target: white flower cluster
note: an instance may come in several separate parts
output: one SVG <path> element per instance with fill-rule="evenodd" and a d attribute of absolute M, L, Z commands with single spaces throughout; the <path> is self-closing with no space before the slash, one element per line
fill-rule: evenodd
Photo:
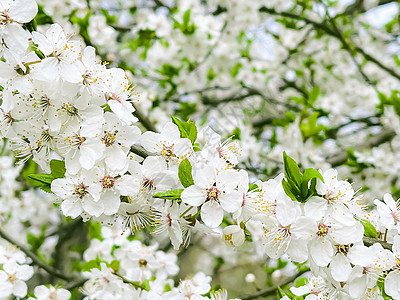
<path fill-rule="evenodd" d="M 220 290 L 215 293 L 211 292 L 211 297 L 201 296 L 210 292 L 211 286 L 211 277 L 200 272 L 187 279 L 180 281 L 179 285 L 175 287 L 172 277 L 178 274 L 179 270 L 177 263 L 177 256 L 172 253 L 166 253 L 157 249 L 157 245 L 149 246 L 145 246 L 139 240 L 128 241 L 126 237 L 116 236 L 107 228 L 103 228 L 103 234 L 105 238 L 101 241 L 97 239 L 93 239 L 90 246 L 84 254 L 85 260 L 89 262 L 100 259 L 106 262 L 100 262 L 99 268 L 93 268 L 88 272 L 82 273 L 89 279 L 84 285 L 82 289 L 83 293 L 87 296 L 85 299 L 123 299 L 128 296 L 131 299 L 141 299 L 145 300 L 156 299 L 164 300 L 171 299 L 181 300 L 188 299 L 218 299 L 223 300 L 228 299 L 227 294 L 225 290 Z M 118 267 L 114 269 L 112 266 L 112 261 L 118 261 Z M 106 267 L 108 262 L 111 267 Z M 143 284 L 146 283 L 147 287 Z"/>
<path fill-rule="evenodd" d="M 377 285 L 384 280 L 384 293 L 400 300 L 400 237 L 398 229 L 399 216 L 398 205 L 389 195 L 385 197 L 385 204 L 377 202 L 378 212 L 367 212 L 348 181 L 338 180 L 336 170 L 330 169 L 321 175 L 313 170 L 284 179 L 282 175 L 264 182 L 258 181 L 255 186 L 250 184 L 248 172 L 236 168 L 240 152 L 237 142 L 231 139 L 225 141 L 207 126 L 198 133 L 194 123 L 173 119 L 174 123 L 167 123 L 159 133 L 149 131 L 142 134 L 137 126 L 132 101 L 135 95 L 123 69 L 108 68 L 96 61 L 94 48 L 85 46 L 71 35 L 65 33 L 60 25 L 54 24 L 44 33 L 26 31 L 21 25 L 32 20 L 37 10 L 35 0 L 14 0 L 2 6 L 2 38 L 0 70 L 0 82 L 3 88 L 3 100 L 1 107 L 0 133 L 10 140 L 12 148 L 22 163 L 31 158 L 47 173 L 52 172 L 51 163 L 52 158 L 63 158 L 66 171 L 63 178 L 51 178 L 51 190 L 61 201 L 63 215 L 75 218 L 79 216 L 137 230 L 154 224 L 156 233 L 167 233 L 175 249 L 188 244 L 193 231 L 214 232 L 223 223 L 223 237 L 227 244 L 238 248 L 246 239 L 245 229 L 262 228 L 261 240 L 269 257 L 278 258 L 286 253 L 295 263 L 308 261 L 316 282 L 296 293 L 311 293 L 310 297 L 348 299 L 380 299 L 382 291 Z M 202 295 L 210 290 L 210 277 L 199 274 L 162 294 L 169 277 L 177 274 L 176 257 L 145 246 L 137 241 L 121 240 L 112 252 L 113 242 L 106 240 L 99 242 L 95 241 L 85 255 L 87 259 L 95 259 L 97 253 L 104 255 L 104 261 L 118 260 L 120 265 L 117 276 L 104 263 L 87 273 L 89 279 L 84 288 L 89 299 L 132 298 L 141 296 L 145 299 L 202 299 Z M 24 282 L 32 271 L 24 270 L 24 276 L 20 276 L 19 268 L 30 269 L 16 260 L 4 262 L 1 272 L 6 291 L 22 297 L 26 290 Z M 384 240 L 393 243 L 392 252 L 377 242 L 369 246 L 364 244 L 364 234 L 379 236 L 384 232 Z M 145 293 L 143 288 L 136 289 L 154 276 L 157 278 L 151 292 Z M 316 192 L 302 201 L 295 201 L 295 194 L 308 195 L 313 188 Z M 37 297 L 56 291 L 38 288 Z M 370 224 L 375 224 L 375 234 L 366 232 Z M 226 293 L 222 292 L 213 299 L 226 299 Z M 140 145 L 144 150 L 137 151 L 142 157 L 132 154 Z"/>
<path fill-rule="evenodd" d="M 27 259 L 24 253 L 18 249 L 11 245 L 7 243 L 2 243 L 0 246 L 0 296 L 2 299 L 6 299 L 12 295 L 16 297 L 25 297 L 27 293 L 27 286 L 25 282 L 31 278 L 34 272 L 33 266 L 29 266 Z"/>

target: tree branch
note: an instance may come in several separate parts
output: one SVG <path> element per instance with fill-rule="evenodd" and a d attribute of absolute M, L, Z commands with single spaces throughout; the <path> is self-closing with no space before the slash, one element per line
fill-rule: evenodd
<path fill-rule="evenodd" d="M 22 245 L 21 245 L 10 236 L 1 229 L 0 230 L 0 236 L 7 241 L 17 247 L 29 257 L 32 259 L 33 263 L 44 270 L 51 275 L 66 281 L 72 281 L 75 279 L 73 276 L 69 276 L 62 273 L 52 267 L 48 265 L 44 262 L 34 253 L 26 247 Z"/>
<path fill-rule="evenodd" d="M 308 268 L 298 272 L 298 273 L 290 277 L 281 284 L 278 286 L 269 287 L 269 288 L 262 290 L 252 295 L 247 296 L 240 298 L 243 300 L 247 300 L 254 299 L 260 297 L 265 297 L 269 296 L 274 295 L 281 286 L 284 286 L 289 284 L 294 281 L 300 276 L 305 273 L 309 271 L 309 269 Z"/>
<path fill-rule="evenodd" d="M 143 158 L 145 158 L 149 156 L 155 156 L 158 154 L 150 152 L 143 148 L 142 146 L 138 145 L 133 145 L 132 147 L 131 145 L 130 152 L 131 152 L 142 157 Z"/>
<path fill-rule="evenodd" d="M 366 142 L 356 147 L 356 150 L 361 150 L 375 147 L 380 145 L 391 140 L 396 134 L 394 130 L 388 129 L 389 130 L 384 130 L 379 134 L 376 135 L 372 137 Z M 347 160 L 347 153 L 343 151 L 342 151 L 338 154 L 327 158 L 327 162 L 331 164 L 333 168 L 334 167 L 338 166 L 346 162 Z"/>
<path fill-rule="evenodd" d="M 135 109 L 134 113 L 133 111 L 134 116 L 136 116 L 141 124 L 148 130 L 150 131 L 157 132 L 157 130 L 155 126 L 148 118 L 138 107 L 133 104 L 133 106 Z"/>

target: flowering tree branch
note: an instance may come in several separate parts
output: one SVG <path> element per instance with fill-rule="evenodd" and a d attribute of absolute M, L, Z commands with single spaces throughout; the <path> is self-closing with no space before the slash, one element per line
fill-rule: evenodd
<path fill-rule="evenodd" d="M 72 281 L 76 279 L 75 277 L 67 275 L 57 270 L 43 262 L 38 256 L 26 247 L 20 244 L 13 238 L 3 231 L 3 229 L 0 229 L 0 236 L 4 239 L 10 243 L 14 245 L 27 255 L 27 256 L 31 258 L 33 263 L 44 270 L 51 275 L 66 281 Z"/>

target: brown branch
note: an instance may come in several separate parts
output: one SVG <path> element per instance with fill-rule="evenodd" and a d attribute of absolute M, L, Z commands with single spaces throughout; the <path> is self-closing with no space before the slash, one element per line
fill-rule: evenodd
<path fill-rule="evenodd" d="M 259 291 L 256 293 L 252 295 L 241 297 L 242 300 L 246 300 L 255 299 L 261 297 L 265 297 L 270 296 L 275 294 L 281 286 L 284 286 L 289 284 L 296 280 L 298 277 L 305 273 L 309 271 L 309 269 L 308 268 L 298 272 L 298 273 L 290 277 L 281 284 L 278 286 L 269 287 L 269 288 Z"/>
<path fill-rule="evenodd" d="M 146 129 L 150 131 L 157 132 L 157 130 L 155 126 L 148 118 L 138 107 L 133 104 L 135 110 L 133 114 L 137 117 L 139 121 Z"/>
<path fill-rule="evenodd" d="M 356 150 L 362 150 L 375 147 L 387 142 L 393 139 L 393 138 L 396 134 L 394 130 L 388 129 L 389 130 L 384 130 L 379 134 L 376 135 L 372 137 L 366 142 L 357 146 L 356 145 Z M 345 163 L 347 160 L 347 153 L 344 151 L 342 151 L 336 155 L 327 158 L 327 162 L 328 162 L 334 167 L 338 166 Z"/>
<path fill-rule="evenodd" d="M 73 281 L 75 278 L 72 276 L 66 275 L 60 272 L 52 267 L 48 265 L 44 262 L 34 253 L 26 247 L 20 244 L 10 236 L 1 229 L 0 230 L 0 236 L 7 241 L 17 247 L 29 257 L 31 258 L 33 263 L 44 270 L 49 274 L 53 276 L 61 279 L 67 281 Z"/>

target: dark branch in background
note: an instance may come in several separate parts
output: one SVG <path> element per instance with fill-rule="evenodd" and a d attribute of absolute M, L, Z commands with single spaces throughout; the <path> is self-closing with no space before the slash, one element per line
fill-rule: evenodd
<path fill-rule="evenodd" d="M 296 280 L 298 277 L 305 273 L 309 271 L 309 269 L 307 268 L 290 277 L 281 284 L 278 286 L 274 286 L 260 291 L 252 295 L 241 297 L 242 300 L 248 300 L 255 299 L 261 297 L 265 297 L 275 295 L 278 290 L 281 286 L 284 286 L 289 284 Z"/>
<path fill-rule="evenodd" d="M 369 247 L 376 243 L 377 243 L 381 244 L 383 248 L 388 250 L 392 251 L 392 244 L 379 240 L 373 238 L 367 237 L 364 236 L 363 239 L 364 245 Z"/>
<path fill-rule="evenodd" d="M 335 18 L 343 16 L 350 16 L 350 17 L 356 14 L 358 14 L 366 12 L 367 10 L 364 5 L 365 0 L 356 0 L 356 1 L 348 6 L 344 11 L 345 12 L 336 15 Z M 398 1 L 396 0 L 380 0 L 377 5 L 378 6 L 384 5 L 387 4 Z"/>
<path fill-rule="evenodd" d="M 145 158 L 149 156 L 153 156 L 157 155 L 156 153 L 152 153 L 144 149 L 142 146 L 138 145 L 133 145 L 132 147 L 131 145 L 130 152 L 131 152 L 137 155 L 143 157 L 141 158 Z"/>
<path fill-rule="evenodd" d="M 26 247 L 22 245 L 21 245 L 10 236 L 1 229 L 0 230 L 0 236 L 7 241 L 17 247 L 29 257 L 31 258 L 33 263 L 44 270 L 49 274 L 53 276 L 61 279 L 67 281 L 73 281 L 75 278 L 72 276 L 65 275 L 54 268 L 48 265 L 44 262 L 34 253 Z"/>
<path fill-rule="evenodd" d="M 380 145 L 393 139 L 396 135 L 395 131 L 391 130 L 384 130 L 379 134 L 376 135 L 372 137 L 366 142 L 360 145 L 355 147 L 355 150 L 361 150 L 375 147 Z M 338 166 L 346 162 L 347 160 L 347 153 L 343 151 L 338 154 L 334 156 L 330 157 L 327 158 L 327 162 L 331 164 L 333 168 L 334 167 Z"/>
<path fill-rule="evenodd" d="M 157 130 L 155 126 L 148 118 L 138 107 L 133 104 L 133 106 L 135 109 L 134 113 L 132 114 L 137 117 L 139 121 L 146 129 L 150 131 L 157 132 Z"/>
<path fill-rule="evenodd" d="M 303 16 L 299 15 L 289 12 L 279 12 L 272 8 L 264 7 L 260 8 L 259 12 L 264 12 L 271 15 L 280 16 L 302 21 L 313 26 L 314 28 L 322 30 L 329 35 L 334 37 L 338 39 L 342 42 L 341 37 L 334 29 L 330 28 L 326 22 L 318 22 Z M 390 68 L 386 66 L 370 54 L 367 54 L 364 50 L 359 47 L 355 46 L 354 50 L 359 53 L 368 61 L 372 62 L 380 68 L 399 80 L 400 80 L 400 75 Z"/>

